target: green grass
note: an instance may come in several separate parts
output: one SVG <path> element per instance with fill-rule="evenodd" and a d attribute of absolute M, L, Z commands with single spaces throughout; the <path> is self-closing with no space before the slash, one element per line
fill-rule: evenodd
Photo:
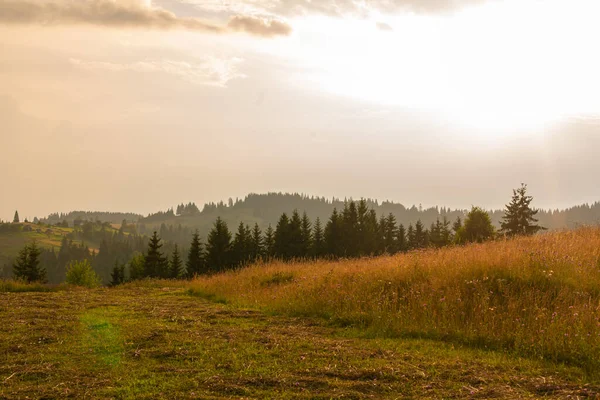
<path fill-rule="evenodd" d="M 0 293 L 0 398 L 116 398 L 120 399 L 227 398 L 329 399 L 334 398 L 366 399 L 373 398 L 571 398 L 600 395 L 600 386 L 580 368 L 514 356 L 501 352 L 487 351 L 432 340 L 409 338 L 398 339 L 370 338 L 361 329 L 330 326 L 320 319 L 286 317 L 214 303 L 189 295 L 184 283 L 163 281 L 147 281 L 115 288 L 70 290 L 42 293 Z"/>

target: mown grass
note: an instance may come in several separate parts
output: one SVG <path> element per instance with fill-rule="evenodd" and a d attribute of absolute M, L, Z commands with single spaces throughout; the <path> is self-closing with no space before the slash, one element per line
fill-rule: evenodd
<path fill-rule="evenodd" d="M 426 251 L 395 256 L 333 262 L 319 261 L 289 264 L 275 262 L 268 265 L 256 265 L 239 271 L 198 279 L 192 283 L 190 291 L 208 298 L 220 298 L 234 305 L 254 308 L 290 316 L 318 317 L 339 325 L 353 327 L 364 336 L 375 337 L 427 338 L 476 347 L 506 351 L 533 358 L 576 365 L 597 376 L 600 369 L 600 228 L 583 228 L 576 230 L 469 246 Z"/>
<path fill-rule="evenodd" d="M 276 316 L 226 305 L 214 304 L 188 295 L 182 284 L 166 281 L 147 281 L 114 288 L 87 289 L 42 293 L 0 293 L 0 398 L 78 398 L 161 399 L 200 398 L 204 399 L 251 398 L 304 399 L 431 398 L 570 398 L 599 396 L 600 388 L 586 377 L 581 368 L 564 366 L 425 339 L 366 339 L 357 336 L 354 329 L 328 326 L 318 319 Z"/>

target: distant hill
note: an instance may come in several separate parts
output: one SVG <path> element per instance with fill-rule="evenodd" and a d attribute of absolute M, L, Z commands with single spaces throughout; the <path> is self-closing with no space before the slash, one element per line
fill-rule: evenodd
<path fill-rule="evenodd" d="M 134 222 L 144 217 L 140 214 L 115 212 L 81 211 L 72 211 L 68 213 L 54 213 L 41 220 L 42 223 L 54 225 L 58 223 L 61 223 L 66 220 L 70 226 L 74 225 L 76 221 L 95 221 L 108 222 L 112 224 L 120 224 L 123 220 L 127 220 L 129 222 Z"/>
<path fill-rule="evenodd" d="M 324 225 L 334 208 L 343 209 L 345 200 L 336 198 L 330 199 L 294 193 L 268 193 L 266 194 L 250 194 L 242 199 L 231 199 L 227 202 L 208 203 L 199 208 L 195 203 L 181 204 L 174 208 L 145 216 L 134 213 L 74 211 L 64 214 L 55 213 L 40 221 L 49 224 L 57 224 L 66 220 L 70 227 L 82 221 L 99 221 L 111 223 L 116 227 L 125 219 L 130 223 L 137 223 L 138 232 L 142 234 L 150 233 L 154 230 L 165 231 L 168 227 L 175 228 L 181 226 L 183 230 L 181 242 L 190 232 L 197 229 L 204 238 L 207 234 L 218 216 L 225 220 L 233 231 L 241 221 L 251 226 L 257 223 L 263 230 L 270 224 L 275 226 L 282 213 L 290 213 L 294 210 L 307 213 L 313 222 L 318 216 Z M 424 208 L 413 205 L 409 207 L 398 203 L 368 199 L 368 205 L 380 215 L 394 214 L 398 222 L 407 226 L 421 220 L 427 227 L 438 219 L 447 218 L 452 221 L 465 215 L 466 210 L 437 207 Z M 600 202 L 572 207 L 564 210 L 540 210 L 538 216 L 541 225 L 551 229 L 574 228 L 581 225 L 600 224 Z M 500 210 L 489 210 L 494 225 L 498 226 L 504 213 Z M 175 242 L 180 241 L 173 236 Z"/>
<path fill-rule="evenodd" d="M 141 233 L 159 229 L 163 226 L 180 226 L 198 230 L 205 237 L 218 215 L 227 222 L 233 231 L 240 222 L 252 225 L 257 222 L 263 230 L 270 224 L 275 226 L 282 213 L 290 213 L 294 210 L 307 213 L 313 222 L 318 216 L 324 224 L 331 214 L 334 208 L 343 209 L 345 200 L 286 193 L 270 193 L 266 194 L 250 194 L 243 199 L 232 200 L 228 202 L 208 203 L 201 209 L 193 203 L 182 204 L 173 209 L 149 215 L 137 221 Z M 398 203 L 368 199 L 368 205 L 380 215 L 394 214 L 398 222 L 407 226 L 421 220 L 427 227 L 438 219 L 447 218 L 451 221 L 464 217 L 467 210 L 459 210 L 442 207 L 421 208 L 415 205 L 408 207 Z M 540 210 L 538 216 L 541 225 L 551 229 L 573 228 L 581 225 L 600 224 L 600 201 L 590 205 L 582 205 L 563 210 Z M 503 210 L 489 210 L 493 223 L 498 227 L 504 214 Z"/>

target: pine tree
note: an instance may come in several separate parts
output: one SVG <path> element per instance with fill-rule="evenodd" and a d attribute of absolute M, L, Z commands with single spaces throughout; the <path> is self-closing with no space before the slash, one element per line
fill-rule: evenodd
<path fill-rule="evenodd" d="M 231 240 L 232 236 L 225 221 L 218 217 L 214 224 L 214 225 L 208 236 L 207 247 L 207 267 L 209 271 L 217 272 L 224 271 L 232 265 L 231 254 Z"/>
<path fill-rule="evenodd" d="M 291 258 L 290 243 L 290 224 L 289 219 L 286 213 L 283 213 L 280 218 L 277 224 L 274 235 L 274 255 L 279 258 L 285 260 Z"/>
<path fill-rule="evenodd" d="M 301 257 L 308 257 L 311 253 L 312 243 L 313 245 L 312 225 L 308 216 L 306 212 L 304 212 L 302 217 L 301 224 Z"/>
<path fill-rule="evenodd" d="M 407 232 L 407 248 L 408 250 L 412 250 L 418 248 L 418 244 L 416 240 L 415 231 L 413 226 L 412 223 L 410 223 Z"/>
<path fill-rule="evenodd" d="M 396 245 L 397 245 L 396 234 L 397 227 L 396 224 L 396 220 L 395 216 L 390 212 L 388 216 L 385 220 L 384 236 L 385 246 L 385 251 L 389 254 L 393 254 L 397 252 Z"/>
<path fill-rule="evenodd" d="M 116 261 L 111 274 L 110 286 L 117 286 L 125 282 L 125 265 L 121 263 L 120 265 L 118 261 Z"/>
<path fill-rule="evenodd" d="M 321 223 L 320 218 L 316 218 L 313 230 L 313 240 L 312 253 L 313 257 L 318 258 L 325 256 L 325 251 L 324 234 Z"/>
<path fill-rule="evenodd" d="M 406 235 L 406 230 L 403 224 L 399 224 L 398 230 L 396 234 L 397 236 L 397 250 L 400 252 L 405 252 L 408 248 L 407 240 Z"/>
<path fill-rule="evenodd" d="M 28 264 L 28 268 L 30 272 L 30 281 L 42 282 L 43 283 L 47 282 L 46 274 L 46 270 L 40 265 L 40 259 L 41 251 L 37 246 L 34 240 L 29 247 Z"/>
<path fill-rule="evenodd" d="M 15 211 L 14 217 L 13 219 L 13 223 L 19 223 L 20 221 L 20 220 L 19 216 L 18 211 Z"/>
<path fill-rule="evenodd" d="M 232 250 L 231 255 L 233 264 L 238 266 L 246 264 L 250 261 L 251 257 L 252 238 L 252 234 L 248 226 L 241 222 L 240 221 L 232 246 Z"/>
<path fill-rule="evenodd" d="M 29 245 L 25 246 L 19 253 L 17 258 L 13 266 L 13 274 L 16 280 L 17 279 L 23 280 L 29 283 L 34 282 L 40 282 L 44 283 L 47 281 L 46 276 L 46 270 L 40 264 L 40 258 L 41 252 L 34 241 Z"/>
<path fill-rule="evenodd" d="M 427 236 L 426 235 L 426 231 L 423 224 L 421 220 L 418 220 L 415 226 L 414 234 L 415 248 L 420 249 L 426 247 Z"/>
<path fill-rule="evenodd" d="M 304 242 L 303 244 L 302 225 L 302 221 L 300 216 L 298 210 L 294 210 L 290 219 L 289 226 L 289 243 L 288 241 L 289 249 L 289 254 L 288 254 L 290 258 L 300 258 L 304 256 L 303 251 Z"/>
<path fill-rule="evenodd" d="M 208 272 L 205 267 L 205 260 L 204 255 L 203 248 L 198 231 L 197 231 L 192 235 L 192 240 L 188 254 L 186 264 L 186 274 L 188 278 L 192 278 L 198 275 L 204 274 Z"/>
<path fill-rule="evenodd" d="M 174 247 L 174 248 L 170 262 L 169 269 L 169 278 L 176 279 L 180 278 L 183 274 L 182 268 L 183 264 L 180 256 L 177 244 Z"/>
<path fill-rule="evenodd" d="M 263 241 L 262 232 L 258 224 L 256 222 L 252 231 L 251 244 L 251 257 L 252 261 L 256 261 L 262 257 L 264 253 L 264 245 Z"/>
<path fill-rule="evenodd" d="M 501 223 L 501 232 L 510 236 L 519 235 L 532 235 L 546 228 L 544 228 L 536 224 L 539 221 L 534 217 L 539 212 L 530 207 L 533 197 L 527 195 L 527 184 L 522 184 L 520 188 L 513 190 L 513 195 L 510 203 L 505 206 L 505 214 Z"/>
<path fill-rule="evenodd" d="M 163 247 L 161 240 L 156 231 L 154 231 L 153 235 L 150 239 L 147 252 L 144 259 L 144 271 L 145 277 L 156 278 L 168 278 L 168 260 L 163 255 L 160 249 Z"/>
<path fill-rule="evenodd" d="M 28 245 L 19 251 L 18 255 L 13 265 L 13 274 L 15 279 L 29 281 L 28 261 L 29 257 L 29 247 Z"/>
<path fill-rule="evenodd" d="M 344 255 L 343 252 L 342 242 L 343 238 L 342 223 L 341 216 L 338 214 L 337 209 L 334 208 L 331 216 L 325 227 L 324 236 L 325 242 L 326 254 L 336 257 L 340 257 Z"/>
<path fill-rule="evenodd" d="M 269 224 L 264 236 L 264 247 L 265 253 L 268 258 L 274 257 L 275 255 L 275 233 L 271 225 L 272 224 Z"/>

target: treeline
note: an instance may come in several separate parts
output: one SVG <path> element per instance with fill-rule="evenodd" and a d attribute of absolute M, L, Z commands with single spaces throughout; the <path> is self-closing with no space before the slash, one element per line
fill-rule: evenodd
<path fill-rule="evenodd" d="M 459 217 L 453 222 L 444 217 L 427 227 L 420 221 L 406 227 L 397 221 L 393 214 L 378 216 L 373 208 L 369 208 L 366 200 L 346 202 L 340 212 L 335 208 L 324 225 L 318 217 L 312 222 L 305 211 L 302 215 L 295 209 L 289 217 L 286 212 L 280 216 L 275 228 L 269 225 L 264 233 L 256 223 L 252 228 L 243 222 L 239 224 L 236 233 L 232 234 L 226 222 L 218 216 L 205 242 L 201 244 L 198 233 L 194 234 L 187 257 L 186 270 L 182 268 L 181 257 L 176 247 L 170 261 L 161 249 L 162 245 L 158 233 L 154 232 L 145 256 L 140 258 L 129 268 L 136 277 L 163 278 L 176 278 L 215 273 L 243 266 L 258 260 L 275 258 L 282 260 L 328 258 L 349 258 L 390 254 L 428 248 L 436 248 L 473 242 L 481 242 L 492 239 L 498 235 L 532 235 L 543 229 L 535 218 L 537 211 L 531 208 L 532 197 L 527 195 L 525 185 L 513 192 L 513 196 L 504 213 L 500 231 L 496 232 L 489 214 L 481 208 L 473 207 L 464 220 Z M 124 266 L 116 266 L 112 275 L 125 279 Z M 119 284 L 119 280 L 113 280 L 113 284 Z"/>
<path fill-rule="evenodd" d="M 41 222 L 46 224 L 55 225 L 59 223 L 62 224 L 66 221 L 70 227 L 77 226 L 86 221 L 102 221 L 111 224 L 117 224 L 124 220 L 131 221 L 137 221 L 143 217 L 142 215 L 133 213 L 109 212 L 72 211 L 68 213 L 54 213 L 45 218 L 38 220 Z M 37 223 L 37 218 L 33 221 Z"/>

